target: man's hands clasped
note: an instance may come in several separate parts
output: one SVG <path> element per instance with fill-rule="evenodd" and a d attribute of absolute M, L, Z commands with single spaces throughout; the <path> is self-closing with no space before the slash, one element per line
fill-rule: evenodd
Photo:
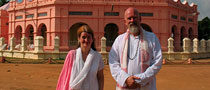
<path fill-rule="evenodd" d="M 140 79 L 140 78 L 135 76 L 131 76 L 127 78 L 125 82 L 127 86 L 126 88 L 132 89 L 141 88 L 141 85 L 137 83 L 136 83 L 135 79 Z"/>

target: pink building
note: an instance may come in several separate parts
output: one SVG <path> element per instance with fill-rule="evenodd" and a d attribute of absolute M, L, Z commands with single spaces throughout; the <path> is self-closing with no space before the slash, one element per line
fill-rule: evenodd
<path fill-rule="evenodd" d="M 60 37 L 60 51 L 67 51 L 76 47 L 77 42 L 76 31 L 79 26 L 83 24 L 87 24 L 94 30 L 96 43 L 98 50 L 100 46 L 100 40 L 104 35 L 107 39 L 107 45 L 111 46 L 116 37 L 120 34 L 126 31 L 126 27 L 123 20 L 124 16 L 124 11 L 129 7 L 133 7 L 137 8 L 141 12 L 139 13 L 142 17 L 142 24 L 143 28 L 156 34 L 160 40 L 162 47 L 163 51 L 167 51 L 167 39 L 172 36 L 175 40 L 175 49 L 179 51 L 182 44 L 181 42 L 184 37 L 188 37 L 192 39 L 198 36 L 197 25 L 197 20 L 198 16 L 197 5 L 191 4 L 187 2 L 182 2 L 179 0 L 18 0 L 10 2 L 10 8 L 8 9 L 9 15 L 9 32 L 8 34 L 9 38 L 15 36 L 17 44 L 21 42 L 21 37 L 26 36 L 31 44 L 33 44 L 35 36 L 44 36 L 44 50 L 53 50 L 54 39 L 55 35 Z"/>
<path fill-rule="evenodd" d="M 0 8 L 0 37 L 4 37 L 5 39 L 5 43 L 8 43 L 8 32 L 9 22 L 8 24 L 9 19 L 8 15 L 9 15 L 7 11 L 5 10 L 8 9 L 8 4 L 5 5 L 1 7 Z"/>

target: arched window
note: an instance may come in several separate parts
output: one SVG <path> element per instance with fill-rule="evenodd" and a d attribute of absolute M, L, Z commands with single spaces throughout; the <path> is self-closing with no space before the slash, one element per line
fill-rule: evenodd
<path fill-rule="evenodd" d="M 40 24 L 39 28 L 38 29 L 37 36 L 42 36 L 44 39 L 43 45 L 46 46 L 47 44 L 47 29 L 45 24 Z"/>
<path fill-rule="evenodd" d="M 106 39 L 106 45 L 108 46 L 112 46 L 112 45 L 114 41 L 117 37 L 118 35 L 118 30 L 119 32 L 118 27 L 116 24 L 112 23 L 108 24 L 107 24 L 104 29 L 104 33 L 105 31 L 104 36 Z"/>
<path fill-rule="evenodd" d="M 28 40 L 28 44 L 33 44 L 34 42 L 34 29 L 32 25 L 28 25 L 26 29 L 25 36 L 26 36 Z"/>
<path fill-rule="evenodd" d="M 68 36 L 69 36 L 68 44 L 70 48 L 76 48 L 76 47 L 78 44 L 77 35 L 77 31 L 79 28 L 80 27 L 83 25 L 85 25 L 85 23 L 80 23 L 82 22 L 74 24 L 70 27 Z M 87 24 L 86 23 L 86 25 L 87 25 Z"/>
<path fill-rule="evenodd" d="M 15 39 L 16 45 L 18 44 L 21 44 L 22 31 L 22 27 L 21 26 L 17 26 L 15 30 L 14 36 L 16 40 Z"/>
<path fill-rule="evenodd" d="M 189 35 L 189 38 L 192 42 L 193 38 L 193 31 L 191 27 L 190 27 L 188 31 Z"/>
<path fill-rule="evenodd" d="M 178 40 L 179 41 L 178 37 L 178 33 L 176 25 L 174 25 L 173 27 L 172 25 L 171 31 L 171 35 L 170 35 L 174 40 L 173 44 L 174 46 L 174 51 L 178 51 L 179 47 L 178 49 L 179 45 L 179 44 Z"/>
<path fill-rule="evenodd" d="M 180 45 L 183 46 L 183 40 L 186 36 L 187 38 L 187 35 L 185 27 L 181 27 L 181 31 L 180 40 L 181 41 Z"/>

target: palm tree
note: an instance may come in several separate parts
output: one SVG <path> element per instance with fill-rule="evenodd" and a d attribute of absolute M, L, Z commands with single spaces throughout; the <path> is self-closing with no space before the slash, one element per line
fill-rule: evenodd
<path fill-rule="evenodd" d="M 9 0 L 0 0 L 0 6 L 2 6 L 9 2 Z"/>

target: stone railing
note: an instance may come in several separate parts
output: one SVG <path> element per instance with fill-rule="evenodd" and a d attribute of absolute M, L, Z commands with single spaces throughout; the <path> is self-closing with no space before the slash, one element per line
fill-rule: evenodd
<path fill-rule="evenodd" d="M 18 47 L 15 43 L 15 39 L 14 37 L 10 38 L 10 42 L 9 45 L 5 44 L 5 40 L 2 36 L 0 39 L 0 58 L 1 56 L 8 57 L 17 58 L 34 59 L 46 59 L 50 58 L 55 59 L 62 59 L 60 58 L 64 59 L 66 56 L 68 52 L 60 52 L 59 49 L 59 37 L 56 36 L 54 39 L 55 43 L 54 41 L 54 50 L 52 51 L 44 51 L 43 40 L 45 39 L 41 36 L 36 36 L 38 37 L 35 37 L 34 45 L 32 45 L 34 47 L 32 47 L 33 49 L 32 50 L 27 47 L 29 47 L 31 48 L 31 44 L 30 43 L 30 47 L 28 43 L 28 41 L 26 37 L 22 37 L 21 40 L 21 45 L 19 46 Z"/>
<path fill-rule="evenodd" d="M 21 40 L 21 46 L 20 44 L 19 49 L 15 49 L 15 48 L 17 45 L 15 43 L 15 39 L 14 37 L 10 38 L 10 42 L 9 45 L 5 44 L 5 40 L 2 36 L 2 38 L 0 38 L 0 58 L 1 56 L 8 57 L 17 58 L 34 59 L 46 59 L 50 58 L 55 59 L 60 59 L 60 58 L 64 59 L 66 56 L 68 52 L 60 52 L 59 49 L 60 40 L 58 36 L 57 35 L 54 39 L 54 50 L 52 51 L 44 51 L 43 47 L 43 42 L 44 38 L 42 36 L 38 36 L 33 40 L 35 40 L 34 42 L 33 49 L 30 48 L 32 48 L 28 41 L 26 37 L 22 37 Z M 104 37 L 102 38 L 101 39 L 101 51 L 102 59 L 103 59 L 105 64 L 108 64 L 108 52 L 106 50 L 106 38 Z"/>
<path fill-rule="evenodd" d="M 164 59 L 173 60 L 180 60 L 197 59 L 206 58 L 210 58 L 210 40 L 205 41 L 203 38 L 200 42 L 199 42 L 197 38 L 194 39 L 193 42 L 188 38 L 184 38 L 183 41 L 183 51 L 181 52 L 175 52 L 174 49 L 174 45 L 173 47 L 174 40 L 173 38 L 169 38 L 168 41 L 168 50 L 167 52 L 163 52 L 163 57 Z M 109 53 L 105 51 L 106 49 L 106 40 L 104 36 L 101 40 L 101 54 L 106 65 L 107 63 L 108 65 L 108 55 Z"/>
<path fill-rule="evenodd" d="M 68 52 L 60 52 L 59 49 L 60 40 L 59 37 L 56 36 L 54 39 L 54 50 L 52 51 L 46 51 L 42 48 L 44 48 L 43 43 L 43 38 L 42 36 L 38 36 L 36 37 L 35 38 L 34 45 L 34 49 L 32 50 L 30 50 L 27 48 L 29 44 L 28 45 L 28 41 L 26 37 L 22 37 L 21 40 L 21 42 L 20 49 L 15 49 L 16 45 L 15 44 L 15 39 L 14 37 L 10 38 L 10 42 L 9 45 L 5 44 L 5 40 L 2 36 L 2 38 L 0 38 L 0 58 L 1 56 L 8 57 L 17 58 L 36 59 L 46 59 L 50 58 L 55 59 L 60 59 L 60 58 L 64 59 L 66 56 Z M 210 40 L 207 40 L 207 41 L 203 39 L 200 41 L 196 38 L 191 42 L 189 38 L 184 38 L 183 41 L 183 51 L 181 52 L 174 52 L 174 42 L 173 38 L 169 38 L 168 41 L 168 50 L 167 52 L 163 52 L 163 57 L 164 59 L 173 60 L 183 60 L 192 59 L 209 58 L 210 56 Z M 106 39 L 107 38 L 103 37 L 101 39 L 101 50 L 100 52 L 104 61 L 105 64 L 108 64 L 108 58 L 109 52 L 106 51 Z"/>
<path fill-rule="evenodd" d="M 188 38 L 184 38 L 183 41 L 183 51 L 181 52 L 174 52 L 174 45 L 173 47 L 174 40 L 173 38 L 169 38 L 168 41 L 168 52 L 163 52 L 163 58 L 170 60 L 181 60 L 194 59 L 209 58 L 210 58 L 210 40 L 207 40 L 207 41 L 203 39 L 199 42 L 197 38 L 193 39 L 192 43 L 191 40 Z"/>

